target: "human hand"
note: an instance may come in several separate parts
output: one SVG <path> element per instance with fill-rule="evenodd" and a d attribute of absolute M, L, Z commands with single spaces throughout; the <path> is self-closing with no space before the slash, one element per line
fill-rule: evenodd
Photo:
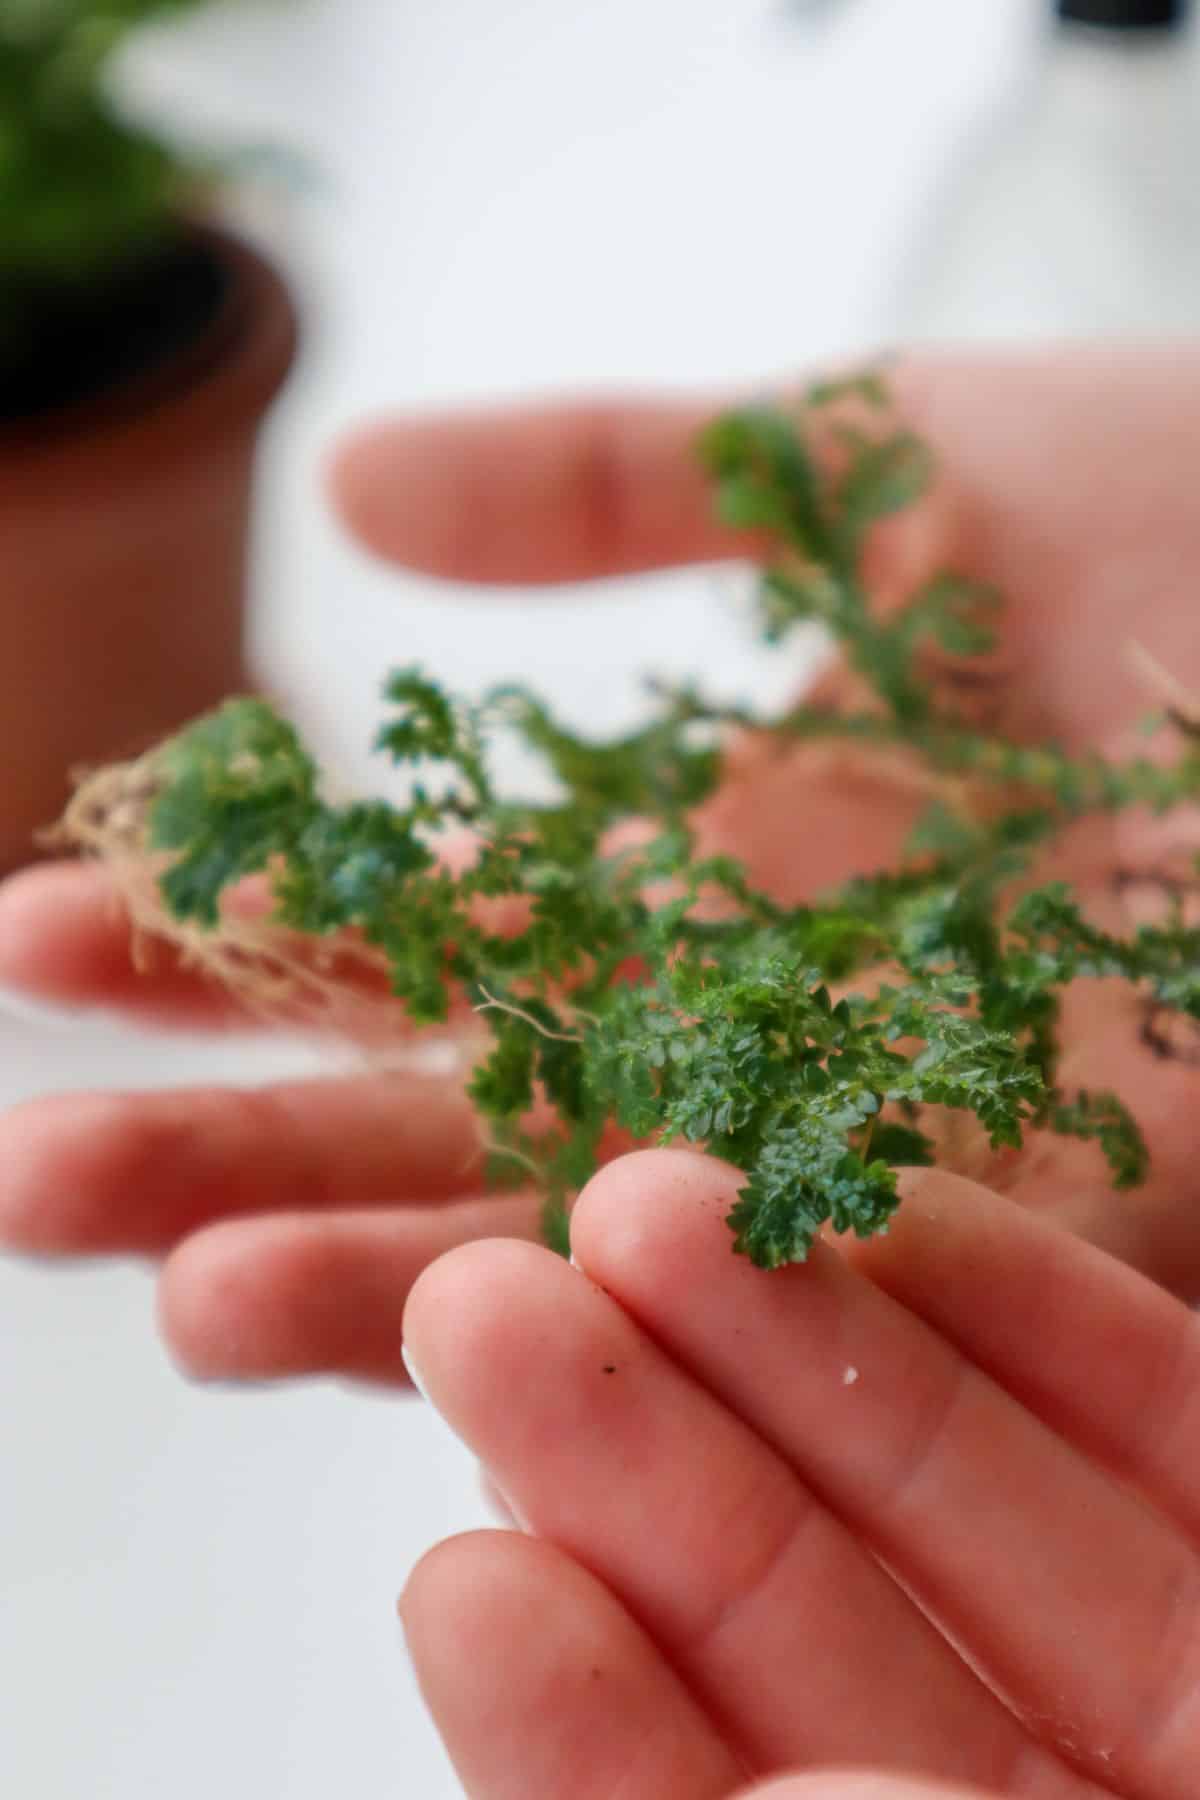
<path fill-rule="evenodd" d="M 138 1251 L 164 1257 L 162 1320 L 177 1355 L 198 1374 L 259 1377 L 319 1371 L 398 1380 L 399 1310 L 412 1279 L 440 1251 L 477 1235 L 535 1235 L 538 1196 L 485 1196 L 474 1121 L 457 1076 L 377 1074 L 263 1090 L 54 1097 L 22 1106 L 0 1126 L 0 1233 L 13 1245 L 60 1253 Z M 1010 597 L 1008 636 L 979 702 L 1005 731 L 1116 746 L 1147 698 L 1125 653 L 1131 608 L 1142 647 L 1185 688 L 1200 683 L 1200 642 L 1187 589 L 1200 549 L 1190 474 L 1200 452 L 1200 351 L 914 361 L 894 376 L 900 406 L 940 451 L 947 475 L 929 505 L 880 529 L 872 546 L 873 588 L 884 607 L 940 564 L 995 579 Z M 392 560 L 466 579 L 546 582 L 741 553 L 744 541 L 718 530 L 690 446 L 710 404 L 557 409 L 387 428 L 366 435 L 338 463 L 334 487 L 355 530 Z M 1145 1021 L 1128 989 L 1079 983 L 1065 1024 L 1069 1075 L 1076 1086 L 1117 1089 L 1141 1119 L 1153 1156 L 1151 1183 L 1133 1195 L 1112 1194 L 1091 1150 L 1054 1139 L 1001 1171 L 1008 1191 L 1186 1293 L 1200 1292 L 1200 1227 L 1190 1118 L 1198 1081 L 1192 1040 L 1161 1057 L 1141 1037 Z M 733 748 L 727 780 L 702 820 L 707 846 L 740 855 L 761 884 L 792 900 L 886 861 L 898 848 L 918 802 L 883 769 L 809 744 L 786 754 L 746 739 Z M 230 1003 L 161 950 L 148 976 L 133 965 L 127 925 L 98 869 L 66 865 L 27 872 L 0 894 L 0 979 L 55 1001 L 108 1005 L 165 1022 L 229 1022 Z M 1164 875 L 1175 880 L 1182 845 L 1137 822 L 1119 840 L 1108 827 L 1074 834 L 1059 868 L 1109 921 L 1132 904 L 1153 906 Z"/>
<path fill-rule="evenodd" d="M 808 1265 L 766 1274 L 731 1254 L 724 1224 L 738 1173 L 695 1152 L 649 1151 L 612 1162 L 584 1191 L 571 1222 L 576 1270 L 537 1247 L 496 1241 L 455 1250 L 417 1280 L 403 1322 L 408 1353 L 432 1402 L 482 1462 L 527 1532 L 477 1533 L 439 1546 L 413 1573 L 401 1608 L 425 1696 L 472 1800 L 621 1794 L 624 1800 L 718 1800 L 784 1770 L 868 1765 L 902 1780 L 872 1787 L 826 1778 L 767 1788 L 772 1796 L 932 1797 L 945 1791 L 1047 1800 L 1184 1800 L 1195 1793 L 1200 1734 L 1200 1322 L 1174 1298 L 1111 1258 L 979 1186 L 940 1172 L 914 1174 L 891 1234 L 843 1254 L 821 1245 Z"/>

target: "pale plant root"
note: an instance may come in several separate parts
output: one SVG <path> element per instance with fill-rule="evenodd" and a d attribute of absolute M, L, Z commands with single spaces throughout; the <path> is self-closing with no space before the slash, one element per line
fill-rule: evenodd
<path fill-rule="evenodd" d="M 171 858 L 151 849 L 148 840 L 149 814 L 160 787 L 154 751 L 138 759 L 82 774 L 62 819 L 47 839 L 57 847 L 71 849 L 103 865 L 131 927 L 134 964 L 149 974 L 159 951 L 166 945 L 184 966 L 226 991 L 252 1020 L 267 1025 L 280 1024 L 356 1046 L 373 1067 L 455 1057 L 467 1064 L 476 1029 L 421 1031 L 420 1044 L 399 1000 L 390 993 L 386 954 L 350 931 L 325 940 L 290 931 L 271 920 L 260 898 L 234 892 L 215 929 L 175 917 L 164 904 L 159 884 Z"/>

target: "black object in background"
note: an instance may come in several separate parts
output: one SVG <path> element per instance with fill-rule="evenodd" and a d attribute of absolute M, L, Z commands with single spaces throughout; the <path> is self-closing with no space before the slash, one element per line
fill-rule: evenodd
<path fill-rule="evenodd" d="M 1164 338 L 1194 334 L 1200 319 L 1200 35 L 1184 0 L 1043 0 L 1029 11 L 1028 63 L 1019 78 L 1005 80 L 948 154 L 923 225 L 914 230 L 911 261 L 894 303 L 894 340 L 1048 342 L 1074 338 Z"/>
<path fill-rule="evenodd" d="M 1057 0 L 1058 18 L 1066 21 L 1113 29 L 1142 30 L 1170 28 L 1182 24 L 1189 13 L 1189 0 Z"/>

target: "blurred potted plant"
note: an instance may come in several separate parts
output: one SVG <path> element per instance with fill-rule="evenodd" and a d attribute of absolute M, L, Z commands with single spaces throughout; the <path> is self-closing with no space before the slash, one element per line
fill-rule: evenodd
<path fill-rule="evenodd" d="M 242 651 L 246 536 L 253 459 L 260 422 L 294 358 L 295 318 L 286 287 L 266 262 L 206 217 L 212 174 L 124 115 L 109 80 L 113 55 L 138 26 L 203 5 L 205 0 L 0 0 L 0 757 L 0 870 L 32 856 L 35 833 L 60 811 L 73 769 L 140 746 L 245 683 Z"/>

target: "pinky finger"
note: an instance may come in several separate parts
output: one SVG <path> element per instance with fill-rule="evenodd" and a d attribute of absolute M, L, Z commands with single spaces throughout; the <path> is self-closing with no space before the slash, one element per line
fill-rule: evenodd
<path fill-rule="evenodd" d="M 482 1532 L 444 1542 L 416 1567 L 401 1602 L 401 1617 L 423 1693 L 470 1800 L 562 1800 L 609 1800 L 618 1792 L 624 1800 L 725 1800 L 746 1776 L 727 1746 L 642 1630 L 597 1580 L 552 1546 L 507 1532 Z"/>

